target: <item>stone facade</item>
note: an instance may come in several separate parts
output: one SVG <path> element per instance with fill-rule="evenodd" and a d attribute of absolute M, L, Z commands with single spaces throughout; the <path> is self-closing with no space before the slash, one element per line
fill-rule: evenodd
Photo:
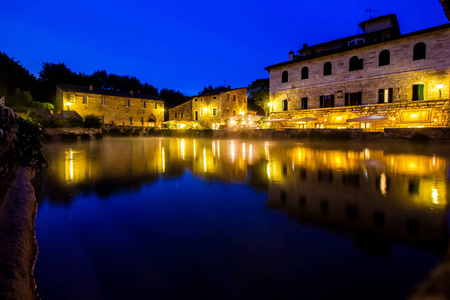
<path fill-rule="evenodd" d="M 448 126 L 448 106 L 450 78 L 450 24 L 413 33 L 365 43 L 351 47 L 344 43 L 341 47 L 336 47 L 337 41 L 328 42 L 334 47 L 325 51 L 326 44 L 317 45 L 321 52 L 307 52 L 298 50 L 306 56 L 290 56 L 290 61 L 267 67 L 270 74 L 270 101 L 272 105 L 271 118 L 297 117 L 301 116 L 318 117 L 317 121 L 312 122 L 313 126 L 320 124 L 332 126 L 327 117 L 334 113 L 343 113 L 350 118 L 377 114 L 390 117 L 390 121 L 383 124 L 373 124 L 372 128 L 416 126 Z M 424 108 L 431 109 L 431 116 L 422 124 L 401 124 L 398 117 L 402 110 L 409 109 L 414 110 Z M 413 57 L 418 45 L 425 45 L 424 57 Z M 351 70 L 351 60 L 355 58 L 361 60 L 361 67 Z M 328 75 L 324 75 L 326 63 L 330 67 Z M 383 61 L 382 56 L 387 53 L 388 59 Z M 350 38 L 364 38 L 366 34 L 362 35 Z"/>
<path fill-rule="evenodd" d="M 60 106 L 68 110 L 74 110 L 83 117 L 92 114 L 101 117 L 104 124 L 109 124 L 139 126 L 161 127 L 164 120 L 164 100 L 150 95 L 139 94 L 132 91 L 126 92 L 98 89 L 94 89 L 92 86 L 88 87 L 68 85 L 57 85 L 57 101 Z"/>
<path fill-rule="evenodd" d="M 171 109 L 169 109 L 169 120 L 174 122 L 187 121 L 195 121 L 207 128 L 217 128 L 219 124 L 224 124 L 227 119 L 234 116 L 247 113 L 247 88 L 239 88 L 212 94 L 193 96 L 189 101 Z"/>

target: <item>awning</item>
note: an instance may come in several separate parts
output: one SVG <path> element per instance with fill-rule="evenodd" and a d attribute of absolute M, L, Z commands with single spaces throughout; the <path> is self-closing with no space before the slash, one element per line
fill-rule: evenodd
<path fill-rule="evenodd" d="M 315 117 L 304 117 L 302 118 L 292 119 L 288 119 L 285 121 L 292 122 L 303 122 L 314 121 L 318 119 Z"/>
<path fill-rule="evenodd" d="M 280 122 L 287 121 L 287 119 L 271 119 L 267 120 L 262 121 L 264 122 Z"/>
<path fill-rule="evenodd" d="M 383 121 L 388 119 L 388 117 L 382 116 L 362 116 L 364 117 L 360 117 L 351 119 L 347 119 L 347 122 L 368 122 Z"/>

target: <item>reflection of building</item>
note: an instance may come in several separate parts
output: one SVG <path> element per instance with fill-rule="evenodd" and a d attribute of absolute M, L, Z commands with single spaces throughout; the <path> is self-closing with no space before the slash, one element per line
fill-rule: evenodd
<path fill-rule="evenodd" d="M 372 19 L 359 24 L 364 33 L 312 46 L 304 45 L 298 56 L 291 52 L 288 61 L 267 67 L 270 74 L 270 102 L 273 111 L 270 116 L 278 121 L 273 123 L 273 127 L 318 128 L 360 128 L 373 131 L 381 131 L 387 127 L 431 127 L 448 126 L 450 70 L 450 60 L 446 50 L 450 48 L 450 24 L 440 26 L 408 34 L 401 35 L 395 14 Z"/>
<path fill-rule="evenodd" d="M 245 114 L 247 113 L 247 88 L 239 88 L 220 92 L 195 96 L 188 101 L 169 110 L 169 122 L 181 128 L 185 128 L 186 126 L 190 126 L 189 122 L 197 122 L 206 127 L 218 128 L 219 125 L 224 124 L 227 119 L 234 116 Z"/>
<path fill-rule="evenodd" d="M 164 103 L 162 99 L 150 95 L 146 95 L 138 93 L 98 89 L 89 86 L 89 87 L 61 84 L 57 86 L 57 100 L 64 109 L 70 110 L 74 110 L 82 116 L 93 114 L 101 118 L 103 123 L 122 125 L 141 126 L 161 126 L 164 118 Z"/>
<path fill-rule="evenodd" d="M 298 147 L 287 151 L 286 161 L 279 162 L 268 160 L 268 171 L 273 179 L 269 184 L 269 194 L 268 207 L 286 210 L 289 215 L 295 217 L 302 223 L 310 223 L 333 229 L 357 233 L 358 239 L 364 236 L 387 241 L 393 239 L 425 247 L 445 246 L 446 237 L 445 210 L 448 202 L 446 172 L 448 167 L 445 160 L 426 156 L 384 154 L 382 150 L 374 151 L 366 149 L 360 152 L 350 151 L 330 151 Z"/>

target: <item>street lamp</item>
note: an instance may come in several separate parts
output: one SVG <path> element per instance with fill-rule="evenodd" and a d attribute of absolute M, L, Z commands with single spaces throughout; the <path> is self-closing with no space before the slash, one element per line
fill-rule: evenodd
<path fill-rule="evenodd" d="M 268 112 L 270 113 L 272 105 L 273 105 L 270 101 L 268 104 L 268 109 L 269 107 Z"/>
<path fill-rule="evenodd" d="M 436 87 L 439 91 L 439 99 L 441 99 L 441 90 L 443 87 L 443 85 L 444 84 L 440 83 L 436 85 Z"/>

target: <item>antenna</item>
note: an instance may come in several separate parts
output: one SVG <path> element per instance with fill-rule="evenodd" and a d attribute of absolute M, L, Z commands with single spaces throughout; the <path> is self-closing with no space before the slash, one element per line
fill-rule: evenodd
<path fill-rule="evenodd" d="M 365 10 L 366 13 L 369 12 L 369 19 L 372 19 L 373 18 L 372 13 L 373 12 L 379 12 L 379 10 L 374 10 L 370 8 L 369 8 Z"/>

